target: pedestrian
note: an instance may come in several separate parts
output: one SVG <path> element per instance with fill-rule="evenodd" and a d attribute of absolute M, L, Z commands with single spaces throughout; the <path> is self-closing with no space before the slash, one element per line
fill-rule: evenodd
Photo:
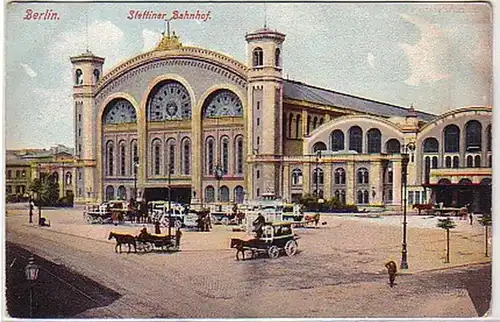
<path fill-rule="evenodd" d="M 394 284 L 397 271 L 397 266 L 395 262 L 394 261 L 390 261 L 386 263 L 385 266 L 388 270 L 389 279 L 390 287 L 392 288 Z"/>
<path fill-rule="evenodd" d="M 263 215 L 260 213 L 258 213 L 258 215 L 256 219 L 255 219 L 253 223 L 254 229 L 253 231 L 256 232 L 257 238 L 261 238 L 261 237 L 263 233 L 263 227 L 265 223 L 265 219 Z"/>
<path fill-rule="evenodd" d="M 180 229 L 181 228 L 177 228 L 177 230 L 175 236 L 175 245 L 177 249 L 180 249 L 180 244 L 182 233 Z"/>
<path fill-rule="evenodd" d="M 154 225 L 155 229 L 155 234 L 161 234 L 160 225 L 159 221 L 156 221 Z"/>

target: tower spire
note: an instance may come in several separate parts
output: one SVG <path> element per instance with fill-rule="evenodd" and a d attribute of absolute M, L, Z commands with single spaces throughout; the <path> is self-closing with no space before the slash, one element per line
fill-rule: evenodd
<path fill-rule="evenodd" d="M 168 37 L 170 37 L 170 22 L 172 19 L 172 17 L 168 19 L 165 19 L 165 30 L 163 34 L 167 36 Z"/>

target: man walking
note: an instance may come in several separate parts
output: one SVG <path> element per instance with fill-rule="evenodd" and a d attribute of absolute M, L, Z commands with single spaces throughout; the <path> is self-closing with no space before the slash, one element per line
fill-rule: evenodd
<path fill-rule="evenodd" d="M 390 287 L 392 288 L 394 284 L 397 271 L 397 266 L 395 262 L 394 261 L 390 261 L 385 264 L 385 266 L 388 270 Z"/>

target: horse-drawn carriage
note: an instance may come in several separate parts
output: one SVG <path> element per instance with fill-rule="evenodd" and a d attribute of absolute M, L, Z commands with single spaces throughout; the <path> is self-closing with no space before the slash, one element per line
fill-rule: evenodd
<path fill-rule="evenodd" d="M 112 214 L 104 204 L 87 204 L 83 216 L 85 221 L 90 224 L 97 224 L 112 223 Z"/>
<path fill-rule="evenodd" d="M 298 241 L 299 237 L 293 232 L 293 222 L 275 222 L 271 223 L 266 223 L 262 228 L 262 236 L 259 238 L 254 237 L 246 238 L 232 238 L 231 241 L 230 247 L 236 249 L 236 259 L 239 260 L 239 254 L 241 253 L 244 261 L 245 257 L 245 251 L 250 251 L 253 258 L 259 255 L 266 255 L 270 258 L 277 258 L 283 253 L 290 257 L 296 254 L 298 247 Z"/>
<path fill-rule="evenodd" d="M 154 250 L 173 251 L 179 251 L 181 233 L 179 229 L 174 236 L 163 234 L 153 234 L 148 232 L 146 228 L 143 228 L 137 237 L 128 233 L 124 233 L 110 232 L 108 239 L 110 240 L 114 238 L 116 241 L 115 252 L 122 252 L 122 245 L 128 245 L 128 253 L 132 252 L 132 247 L 134 248 L 134 252 L 141 251 L 146 252 L 150 252 Z"/>

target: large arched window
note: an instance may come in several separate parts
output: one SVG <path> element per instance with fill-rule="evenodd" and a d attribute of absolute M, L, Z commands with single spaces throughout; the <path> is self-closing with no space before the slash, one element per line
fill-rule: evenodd
<path fill-rule="evenodd" d="M 344 169 L 342 168 L 337 168 L 334 173 L 334 180 L 335 184 L 345 184 L 346 182 L 346 174 Z"/>
<path fill-rule="evenodd" d="M 239 175 L 243 174 L 243 137 L 239 136 L 238 136 L 235 141 L 235 152 L 236 150 L 235 157 L 235 172 L 238 176 Z"/>
<path fill-rule="evenodd" d="M 117 192 L 117 198 L 121 200 L 127 200 L 127 197 L 126 188 L 122 185 L 118 187 Z"/>
<path fill-rule="evenodd" d="M 439 151 L 439 143 L 437 139 L 435 138 L 426 138 L 423 143 L 423 152 L 426 153 L 438 153 Z"/>
<path fill-rule="evenodd" d="M 203 114 L 204 118 L 236 117 L 240 117 L 243 116 L 243 106 L 241 101 L 239 97 L 233 92 L 225 89 L 221 89 L 214 92 L 204 101 L 203 106 Z"/>
<path fill-rule="evenodd" d="M 120 141 L 119 145 L 120 161 L 120 176 L 126 176 L 126 164 L 127 166 L 126 159 L 126 145 L 125 141 Z"/>
<path fill-rule="evenodd" d="M 182 147 L 182 157 L 183 163 L 182 161 L 183 169 L 183 174 L 185 175 L 189 175 L 190 173 L 191 151 L 190 140 L 186 138 L 183 142 Z"/>
<path fill-rule="evenodd" d="M 207 186 L 205 189 L 205 201 L 208 203 L 214 202 L 215 200 L 215 190 L 213 186 Z"/>
<path fill-rule="evenodd" d="M 220 189 L 220 200 L 218 201 L 225 202 L 229 202 L 229 188 L 226 186 L 221 186 Z"/>
<path fill-rule="evenodd" d="M 475 120 L 470 120 L 472 121 L 467 122 L 465 126 L 466 136 L 466 151 L 471 152 L 481 151 L 482 139 L 482 127 L 481 123 Z"/>
<path fill-rule="evenodd" d="M 215 141 L 213 137 L 208 137 L 206 141 L 206 147 L 205 151 L 206 161 L 206 170 L 208 175 L 213 175 L 214 173 L 214 157 L 215 145 Z"/>
<path fill-rule="evenodd" d="M 323 184 L 324 182 L 324 175 L 323 170 L 319 168 L 315 168 L 313 171 L 313 184 Z"/>
<path fill-rule="evenodd" d="M 321 150 L 322 151 L 326 150 L 327 148 L 325 144 L 326 143 L 324 143 L 320 141 L 321 142 L 316 142 L 313 146 L 313 152 L 316 153 L 316 152 Z"/>
<path fill-rule="evenodd" d="M 349 129 L 349 150 L 357 151 L 358 153 L 362 153 L 362 132 L 361 128 L 357 126 L 354 126 Z"/>
<path fill-rule="evenodd" d="M 192 114 L 191 103 L 191 98 L 187 89 L 181 83 L 171 80 L 167 80 L 156 84 L 148 98 L 147 109 L 147 121 L 158 122 L 176 120 L 190 119 Z"/>
<path fill-rule="evenodd" d="M 449 125 L 444 128 L 443 133 L 444 131 L 444 138 L 445 152 L 459 152 L 460 133 L 460 129 L 455 125 Z"/>
<path fill-rule="evenodd" d="M 222 167 L 223 173 L 224 175 L 228 174 L 229 164 L 229 141 L 228 137 L 225 137 L 221 138 L 221 153 Z"/>
<path fill-rule="evenodd" d="M 263 65 L 263 52 L 262 48 L 258 47 L 257 47 L 253 50 L 252 59 L 253 65 L 254 67 Z"/>
<path fill-rule="evenodd" d="M 367 150 L 368 153 L 380 153 L 381 151 L 381 134 L 380 130 L 373 128 L 374 129 L 370 129 L 367 133 L 367 139 L 368 143 Z"/>
<path fill-rule="evenodd" d="M 135 164 L 135 160 L 138 160 L 138 153 L 137 140 L 133 140 L 130 145 L 131 149 L 130 150 L 130 173 L 135 174 L 137 174 L 137 170 Z"/>
<path fill-rule="evenodd" d="M 369 182 L 369 173 L 367 169 L 365 168 L 361 168 L 357 170 L 357 183 L 360 184 L 368 184 Z"/>
<path fill-rule="evenodd" d="M 292 185 L 301 185 L 303 181 L 303 175 L 301 170 L 299 169 L 294 169 L 292 172 Z"/>
<path fill-rule="evenodd" d="M 127 100 L 122 98 L 117 98 L 108 103 L 103 114 L 103 120 L 104 124 L 113 124 L 132 123 L 136 123 L 137 119 L 136 111 L 132 104 Z"/>
<path fill-rule="evenodd" d="M 280 49 L 278 48 L 276 48 L 275 53 L 275 66 L 279 67 L 280 65 Z"/>
<path fill-rule="evenodd" d="M 113 176 L 114 174 L 114 144 L 112 141 L 108 141 L 106 144 L 106 174 L 109 176 Z"/>
<path fill-rule="evenodd" d="M 151 153 L 152 159 L 152 175 L 156 176 L 161 175 L 161 170 L 160 172 L 161 166 L 161 140 L 159 139 L 154 139 L 152 142 L 152 149 Z"/>
<path fill-rule="evenodd" d="M 491 125 L 488 125 L 487 128 L 487 151 L 492 151 L 492 130 Z"/>
<path fill-rule="evenodd" d="M 401 152 L 401 144 L 399 140 L 395 139 L 389 139 L 386 143 L 386 153 L 391 154 L 397 154 Z"/>
<path fill-rule="evenodd" d="M 114 198 L 114 187 L 112 186 L 107 186 L 106 189 L 106 199 L 107 201 L 115 199 Z"/>
<path fill-rule="evenodd" d="M 242 204 L 244 201 L 244 190 L 242 186 L 236 186 L 234 189 L 234 201 L 238 204 Z"/>
<path fill-rule="evenodd" d="M 332 151 L 340 151 L 344 150 L 344 133 L 340 130 L 335 130 L 331 133 L 330 138 L 331 136 L 331 145 Z"/>
<path fill-rule="evenodd" d="M 167 158 L 166 162 L 167 172 L 167 176 L 170 172 L 171 175 L 175 173 L 175 168 L 176 148 L 176 143 L 175 139 L 170 138 L 172 139 L 168 139 L 166 144 L 167 150 Z"/>

